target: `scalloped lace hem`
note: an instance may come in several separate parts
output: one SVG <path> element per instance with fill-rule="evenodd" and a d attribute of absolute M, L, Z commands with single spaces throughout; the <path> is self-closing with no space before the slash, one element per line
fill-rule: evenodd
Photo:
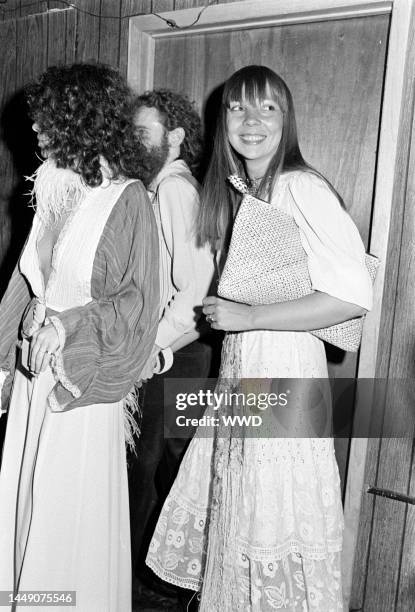
<path fill-rule="evenodd" d="M 281 559 L 269 559 L 266 563 L 255 561 L 244 555 L 235 559 L 232 567 L 222 568 L 218 584 L 203 583 L 201 568 L 197 566 L 197 562 L 195 558 L 188 564 L 192 571 L 201 570 L 197 577 L 180 575 L 163 567 L 157 559 L 149 559 L 145 562 L 159 578 L 178 587 L 195 591 L 202 591 L 200 607 L 201 612 L 271 612 L 277 609 L 283 609 L 290 612 L 310 612 L 314 610 L 321 612 L 344 612 L 341 582 L 340 553 L 335 553 L 321 561 L 306 559 L 298 554 L 289 553 Z"/>
<path fill-rule="evenodd" d="M 197 578 L 193 579 L 187 577 L 183 578 L 163 568 L 161 564 L 156 560 L 146 560 L 146 564 L 158 577 L 164 581 L 174 585 L 181 588 L 195 591 L 199 591 L 202 585 L 202 578 Z"/>

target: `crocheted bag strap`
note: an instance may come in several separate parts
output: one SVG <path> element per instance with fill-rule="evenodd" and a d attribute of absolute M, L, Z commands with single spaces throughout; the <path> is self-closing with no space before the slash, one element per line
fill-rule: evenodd
<path fill-rule="evenodd" d="M 249 193 L 249 189 L 246 183 L 243 179 L 236 175 L 232 175 L 228 177 L 229 181 L 236 190 L 243 194 L 245 194 Z"/>

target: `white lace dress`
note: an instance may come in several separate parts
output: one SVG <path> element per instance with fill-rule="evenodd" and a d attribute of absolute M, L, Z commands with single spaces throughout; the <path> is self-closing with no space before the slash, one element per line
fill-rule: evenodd
<path fill-rule="evenodd" d="M 80 612 L 128 612 L 131 608 L 131 579 L 128 493 L 124 433 L 123 402 L 91 405 L 64 412 L 50 410 L 46 399 L 56 382 L 50 368 L 36 377 L 28 376 L 26 371 L 18 367 L 15 374 L 0 476 L 0 590 L 39 591 L 76 591 L 76 610 Z M 128 182 L 93 189 L 67 220 L 54 249 L 51 274 L 45 288 L 37 254 L 37 243 L 42 224 L 36 214 L 28 241 L 20 259 L 20 268 L 38 299 L 40 311 L 45 306 L 58 312 L 91 302 L 91 276 L 95 252 L 105 223 Z M 53 610 L 68 610 L 67 606 L 54 605 Z M 24 610 L 39 610 L 39 607 L 25 606 Z"/>
<path fill-rule="evenodd" d="M 201 429 L 190 444 L 175 482 L 163 508 L 148 552 L 147 563 L 162 579 L 182 587 L 202 591 L 200 610 L 204 612 L 234 611 L 269 612 L 273 610 L 333 612 L 343 611 L 340 562 L 343 525 L 339 478 L 332 438 L 286 437 L 219 439 L 214 430 L 209 438 Z M 300 230 L 314 288 L 371 309 L 371 284 L 364 265 L 364 249 L 354 224 L 322 180 L 305 172 L 282 176 L 271 203 L 293 216 Z M 327 370 L 324 346 L 320 340 L 306 332 L 252 331 L 227 335 L 224 342 L 218 388 L 226 386 L 228 379 L 266 378 L 281 379 L 327 378 Z"/>

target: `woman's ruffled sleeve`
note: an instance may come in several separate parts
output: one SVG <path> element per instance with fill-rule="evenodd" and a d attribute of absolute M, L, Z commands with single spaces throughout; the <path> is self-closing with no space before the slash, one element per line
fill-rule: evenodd
<path fill-rule="evenodd" d="M 95 255 L 91 285 L 92 301 L 86 305 L 58 313 L 50 313 L 50 319 L 58 333 L 61 345 L 52 366 L 57 383 L 49 396 L 49 402 L 52 410 L 61 410 L 99 403 L 110 403 L 123 399 L 138 380 L 153 347 L 157 330 L 159 309 L 158 241 L 155 218 L 144 187 L 138 181 L 127 186 L 109 217 Z"/>
<path fill-rule="evenodd" d="M 25 279 L 16 266 L 0 305 L 0 414 L 7 410 L 8 403 L 15 369 L 17 344 L 19 337 L 19 331 L 23 313 L 31 299 L 29 288 Z"/>
<path fill-rule="evenodd" d="M 288 186 L 291 197 L 291 208 L 293 216 L 300 230 L 301 240 L 308 257 L 308 266 L 313 290 L 323 292 L 344 301 L 355 304 L 369 310 L 372 306 L 372 283 L 365 262 L 365 249 L 357 228 L 349 215 L 341 206 L 336 196 L 321 178 L 310 172 L 301 172 L 294 175 Z"/>

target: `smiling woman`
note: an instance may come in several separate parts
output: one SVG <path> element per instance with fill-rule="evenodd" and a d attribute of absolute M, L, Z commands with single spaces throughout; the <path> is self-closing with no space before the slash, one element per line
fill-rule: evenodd
<path fill-rule="evenodd" d="M 160 516 L 146 562 L 165 581 L 201 591 L 200 612 L 231 612 L 238 610 L 269 612 L 275 609 L 334 612 L 343 611 L 340 562 L 343 523 L 338 471 L 330 431 L 330 400 L 325 380 L 328 375 L 323 342 L 310 332 L 360 316 L 372 306 L 371 282 L 365 264 L 365 251 L 357 229 L 330 184 L 304 161 L 298 145 L 292 97 L 284 81 L 269 68 L 251 65 L 238 71 L 225 83 L 212 160 L 205 180 L 199 229 L 200 240 L 226 250 L 231 236 L 228 258 L 216 295 L 205 298 L 203 311 L 213 328 L 228 331 L 224 341 L 217 391 L 257 388 L 262 392 L 289 387 L 287 407 L 276 412 L 269 401 L 266 409 L 275 425 L 253 437 L 253 423 L 229 430 L 219 427 L 209 440 L 200 427 L 186 454 L 176 480 Z M 294 299 L 282 297 L 284 287 L 290 288 L 298 277 L 308 279 L 313 293 Z M 181 546 L 171 542 L 171 533 L 181 533 Z M 240 411 L 234 402 L 226 412 L 236 417 Z M 199 559 L 201 569 L 195 572 L 191 563 Z M 241 297 L 231 290 L 235 285 L 244 293 Z M 241 270 L 247 273 L 241 284 Z"/>
<path fill-rule="evenodd" d="M 201 243 L 209 242 L 219 248 L 227 247 L 233 220 L 239 207 L 240 197 L 237 191 L 229 189 L 227 180 L 230 175 L 242 176 L 254 190 L 256 196 L 267 199 L 273 192 L 281 173 L 296 170 L 304 170 L 311 171 L 322 179 L 340 202 L 340 197 L 324 177 L 306 163 L 299 148 L 294 107 L 291 93 L 283 79 L 271 70 L 262 66 L 248 66 L 234 74 L 225 84 L 221 109 L 216 128 L 215 147 L 203 188 L 203 204 L 199 216 L 199 238 Z"/>
<path fill-rule="evenodd" d="M 257 99 L 252 103 L 245 97 L 240 101 L 230 101 L 227 112 L 227 129 L 230 145 L 244 158 L 249 178 L 253 181 L 262 180 L 281 140 L 283 125 L 283 114 L 269 88 L 265 93 L 265 99 Z"/>

